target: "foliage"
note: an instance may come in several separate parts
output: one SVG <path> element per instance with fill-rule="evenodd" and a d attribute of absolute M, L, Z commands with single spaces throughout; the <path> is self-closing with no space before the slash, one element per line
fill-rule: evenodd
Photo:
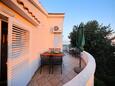
<path fill-rule="evenodd" d="M 115 50 L 115 46 L 112 46 L 111 44 L 111 40 L 108 39 L 108 36 L 114 32 L 112 30 L 110 26 L 111 25 L 105 26 L 102 24 L 100 24 L 95 20 L 92 21 L 89 21 L 85 24 L 82 23 L 80 25 L 76 26 L 76 30 L 74 27 L 73 30 L 70 34 L 69 37 L 71 43 L 71 47 L 76 47 L 76 43 L 77 35 L 76 37 L 77 29 L 81 27 L 79 26 L 82 24 L 85 30 L 85 40 L 86 44 L 85 42 L 85 47 L 84 47 L 86 51 L 87 51 L 94 56 L 94 57 L 96 61 L 96 72 L 95 74 L 96 78 L 100 79 L 100 80 L 104 81 L 104 84 L 105 82 L 107 86 L 115 86 L 115 85 L 113 82 L 115 82 L 115 58 L 114 54 Z M 113 83 L 114 85 L 112 85 Z"/>
<path fill-rule="evenodd" d="M 94 86 L 106 86 L 104 82 L 96 78 L 95 79 Z"/>

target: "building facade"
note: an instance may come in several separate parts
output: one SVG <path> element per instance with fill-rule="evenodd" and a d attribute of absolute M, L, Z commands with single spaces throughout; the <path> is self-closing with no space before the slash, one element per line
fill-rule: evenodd
<path fill-rule="evenodd" d="M 49 49 L 50 48 L 61 48 L 62 50 L 62 35 L 63 29 L 64 13 L 48 13 L 42 6 L 39 2 L 38 0 L 0 0 L 0 41 L 0 67 L 0 84 L 6 83 L 6 85 L 11 86 L 26 86 L 31 79 L 35 72 L 39 67 L 40 61 L 40 53 L 41 53 Z"/>

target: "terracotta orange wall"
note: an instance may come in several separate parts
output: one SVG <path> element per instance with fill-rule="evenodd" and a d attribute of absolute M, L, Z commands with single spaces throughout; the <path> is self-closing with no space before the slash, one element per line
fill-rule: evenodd
<path fill-rule="evenodd" d="M 14 24 L 18 25 L 18 26 L 23 28 L 24 29 L 28 30 L 29 32 L 30 39 L 29 40 L 29 52 L 25 55 L 18 58 L 10 58 L 8 61 L 8 66 L 10 67 L 8 67 L 11 71 L 12 69 L 12 67 L 19 64 L 20 63 L 26 60 L 29 62 L 26 64 L 32 64 L 30 63 L 37 59 L 39 58 L 39 54 L 50 47 L 52 47 L 52 44 L 49 43 L 52 43 L 48 41 L 52 40 L 48 38 L 50 38 L 50 33 L 48 33 L 49 30 L 47 20 L 47 16 L 46 18 L 44 14 L 43 16 L 41 12 L 41 14 L 39 13 L 40 15 L 38 16 L 42 16 L 39 18 L 41 18 L 40 22 L 41 22 L 39 26 L 35 27 L 37 26 L 34 26 L 29 22 L 18 14 L 6 6 L 0 2 L 0 6 L 9 11 L 13 14 L 16 15 L 12 18 L 13 20 L 12 24 Z M 11 29 L 13 28 L 8 28 Z M 11 36 L 10 34 L 9 36 Z M 10 41 L 12 41 L 11 39 Z M 10 71 L 8 72 L 10 73 Z M 8 74 L 10 75 L 12 74 Z M 13 76 L 9 76 L 11 77 Z"/>
<path fill-rule="evenodd" d="M 23 1 L 27 7 L 30 7 L 28 8 L 32 11 L 30 12 L 33 12 L 40 22 L 40 25 L 38 27 L 34 27 L 38 30 L 31 30 L 33 31 L 32 34 L 33 37 L 35 37 L 31 39 L 34 40 L 31 42 L 35 42 L 31 44 L 36 44 L 34 46 L 36 47 L 31 49 L 33 49 L 38 48 L 36 50 L 40 52 L 44 50 L 46 50 L 50 47 L 52 47 L 52 34 L 50 32 L 49 24 L 47 16 L 47 12 L 42 13 L 44 12 L 42 12 L 34 6 L 29 2 L 25 0 L 26 1 Z M 37 43 L 37 47 L 35 46 Z M 39 3 L 35 3 L 38 4 L 39 6 Z M 38 41 L 38 42 L 35 41 L 39 40 Z M 35 34 L 36 32 L 36 36 Z"/>
<path fill-rule="evenodd" d="M 55 26 L 59 26 L 59 27 L 62 32 L 62 33 L 58 34 L 59 35 L 62 37 L 63 29 L 64 16 L 62 17 L 58 16 L 58 14 L 55 18 L 53 15 L 48 18 L 49 24 L 49 26 L 52 30 L 54 27 Z M 53 35 L 52 38 L 53 36 L 52 40 L 54 43 L 54 35 L 58 35 L 56 34 L 51 34 Z M 62 44 L 61 42 L 59 47 L 62 48 Z M 52 44 L 53 46 L 55 45 L 53 44 Z M 61 40 L 62 40 L 62 39 L 61 38 Z"/>
<path fill-rule="evenodd" d="M 25 19 L 12 10 L 6 6 L 4 4 L 0 3 L 0 7 L 1 5 L 4 9 L 8 9 L 8 11 L 13 12 L 11 13 L 15 15 L 15 17 L 13 17 L 13 24 L 19 25 L 17 26 L 22 26 L 23 29 L 27 29 L 29 32 L 30 40 L 28 41 L 30 41 L 29 45 L 30 43 L 30 47 L 29 50 L 30 48 L 29 52 L 31 53 L 31 51 L 33 55 L 31 56 L 36 57 L 34 53 L 38 52 L 37 53 L 39 52 L 37 51 L 39 51 L 43 48 L 45 47 L 42 45 L 45 45 L 45 41 L 44 43 L 45 39 L 44 41 L 45 35 L 42 34 L 44 29 L 45 33 L 44 31 L 45 34 L 47 32 L 45 31 L 43 25 L 41 30 L 40 26 L 34 27 L 36 26 L 34 26 Z M 23 27 L 21 24 L 22 24 L 26 27 Z M 44 20 L 43 18 L 42 23 Z M 41 39 L 42 36 L 42 41 Z M 10 29 L 12 29 L 11 27 Z M 20 22 L 20 25 L 19 24 Z"/>
<path fill-rule="evenodd" d="M 40 22 L 41 23 L 37 26 L 35 26 L 28 21 L 17 13 L 11 9 L 7 7 L 7 6 L 0 2 L 0 7 L 1 7 L 14 15 L 14 17 L 10 17 L 8 21 L 9 23 L 10 21 L 10 25 L 13 24 L 15 24 L 24 29 L 28 30 L 29 32 L 29 48 L 28 53 L 27 53 L 24 55 L 18 58 L 12 58 L 12 56 L 8 56 L 8 63 L 7 61 L 8 67 L 8 79 L 10 84 L 10 86 L 12 81 L 9 81 L 14 77 L 16 77 L 17 76 L 12 74 L 18 72 L 23 73 L 27 73 L 23 71 L 29 71 L 28 74 L 30 71 L 30 74 L 27 75 L 33 75 L 32 73 L 34 73 L 39 65 L 40 57 L 39 58 L 40 53 L 41 53 L 53 47 L 53 41 L 54 35 L 51 31 L 52 27 L 58 25 L 62 30 L 63 24 L 63 18 L 56 18 L 48 17 L 48 15 L 44 13 L 39 10 L 34 6 L 27 1 L 27 3 L 26 0 L 22 0 L 27 4 L 25 5 L 28 6 L 30 10 L 34 13 Z M 9 29 L 8 36 L 10 38 L 8 42 L 9 43 L 12 43 L 12 27 L 7 28 Z M 17 67 L 19 67 L 19 65 L 23 67 L 24 64 L 21 63 L 25 63 L 26 67 L 22 69 Z M 17 69 L 14 69 L 17 68 L 21 71 L 17 71 Z M 11 47 L 9 46 L 9 50 L 12 50 L 10 49 Z M 12 51 L 8 51 L 11 53 L 12 53 Z M 29 76 L 26 78 L 30 77 L 31 79 L 31 76 Z M 59 45 L 62 47 L 62 44 Z M 16 0 L 14 0 L 15 3 Z M 10 45 L 12 44 L 8 44 Z M 17 77 L 16 79 L 18 79 Z M 25 69 L 26 68 L 28 69 Z"/>

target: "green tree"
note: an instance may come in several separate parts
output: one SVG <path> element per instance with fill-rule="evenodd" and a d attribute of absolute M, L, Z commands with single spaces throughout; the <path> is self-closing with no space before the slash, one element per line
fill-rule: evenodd
<path fill-rule="evenodd" d="M 76 30 L 74 27 L 73 30 L 69 35 L 70 42 L 72 47 L 76 47 L 76 41 L 77 37 L 76 34 L 78 27 L 79 29 L 82 24 L 85 30 L 85 47 L 84 47 L 86 51 L 93 55 L 96 61 L 96 70 L 95 77 L 99 80 L 97 81 L 102 80 L 106 85 L 107 86 L 115 86 L 115 59 L 114 53 L 115 51 L 115 46 L 111 45 L 111 40 L 109 39 L 108 38 L 109 35 L 113 33 L 113 31 L 110 26 L 111 25 L 105 26 L 103 24 L 99 24 L 96 20 L 92 20 L 94 21 L 89 21 L 85 24 L 81 23 L 81 24 L 76 26 Z"/>

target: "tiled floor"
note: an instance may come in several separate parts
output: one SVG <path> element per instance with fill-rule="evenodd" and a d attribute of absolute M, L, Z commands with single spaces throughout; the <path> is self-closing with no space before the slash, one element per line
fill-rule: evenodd
<path fill-rule="evenodd" d="M 39 70 L 37 71 L 30 82 L 28 86 L 61 86 L 72 79 L 73 78 L 78 74 L 74 72 L 74 67 L 77 67 L 75 66 L 79 67 L 79 59 L 71 56 L 72 55 L 66 54 L 65 55 L 63 58 L 63 64 L 64 64 L 63 68 L 63 72 L 61 75 L 61 67 L 60 66 L 56 66 L 55 65 L 53 74 L 49 74 L 48 66 L 45 66 L 43 69 L 42 73 L 40 74 Z M 85 66 L 85 64 L 82 60 L 82 70 Z"/>

